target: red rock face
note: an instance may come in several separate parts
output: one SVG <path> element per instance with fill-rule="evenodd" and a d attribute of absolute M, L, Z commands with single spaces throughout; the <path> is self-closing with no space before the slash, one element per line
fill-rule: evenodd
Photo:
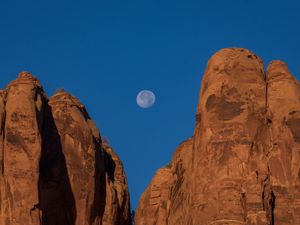
<path fill-rule="evenodd" d="M 195 130 L 193 138 L 179 147 L 172 160 L 171 165 L 165 172 L 158 172 L 140 200 L 135 219 L 135 225 L 178 225 L 233 225 L 237 224 L 250 225 L 300 225 L 300 185 L 300 153 L 299 149 L 300 137 L 300 91 L 299 84 L 289 72 L 286 64 L 276 61 L 270 64 L 266 73 L 261 59 L 246 49 L 233 48 L 220 50 L 209 61 L 203 77 L 199 103 L 197 109 Z M 157 195 L 159 200 L 159 204 L 152 204 L 155 197 L 152 193 L 155 188 L 159 190 Z"/>
<path fill-rule="evenodd" d="M 173 156 L 172 163 L 157 171 L 157 172 L 151 183 L 141 197 L 135 218 L 135 224 L 142 225 L 155 224 L 160 225 L 177 224 L 179 225 L 190 224 L 190 219 L 188 219 L 190 198 L 188 191 L 189 187 L 189 180 L 186 179 L 189 175 L 191 171 L 191 163 L 192 153 L 193 139 L 189 139 L 181 144 Z"/>
<path fill-rule="evenodd" d="M 121 161 L 114 152 L 107 144 L 103 144 L 98 130 L 88 114 L 85 108 L 76 98 L 65 92 L 58 92 L 48 100 L 38 80 L 28 73 L 20 73 L 19 78 L 9 84 L 5 91 L 0 91 L 0 156 L 1 162 L 0 187 L 0 224 L 7 225 L 88 225 L 103 225 L 107 224 L 120 225 L 131 225 L 128 188 L 126 178 Z"/>

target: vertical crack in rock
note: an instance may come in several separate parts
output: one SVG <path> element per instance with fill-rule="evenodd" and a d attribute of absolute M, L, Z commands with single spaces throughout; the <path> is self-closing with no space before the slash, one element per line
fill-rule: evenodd
<path fill-rule="evenodd" d="M 246 194 L 247 193 L 243 192 L 241 194 L 241 205 L 243 209 L 243 212 L 244 222 L 248 221 L 247 220 L 247 199 Z"/>
<path fill-rule="evenodd" d="M 1 90 L 0 91 L 0 163 L 1 163 L 0 167 L 1 171 L 0 176 L 0 202 L 2 202 L 5 198 L 5 190 L 3 187 L 4 183 L 3 179 L 4 169 L 4 141 L 5 135 L 4 137 L 5 118 L 5 101 L 6 95 L 5 91 Z M 4 209 L 2 204 L 0 204 L 0 223 L 4 213 Z"/>
<path fill-rule="evenodd" d="M 4 131 L 5 123 L 5 119 L 6 115 L 5 111 L 6 93 L 5 91 L 1 90 L 0 91 L 0 161 L 1 165 L 0 166 L 1 172 L 0 176 L 2 175 L 3 177 L 4 169 L 4 162 L 3 158 L 4 152 L 3 153 L 4 147 L 4 143 L 5 135 Z"/>
<path fill-rule="evenodd" d="M 266 211 L 266 215 L 268 223 L 268 225 L 274 225 L 275 223 L 274 218 L 275 200 L 275 196 L 272 190 L 272 187 L 270 183 L 270 178 L 269 176 L 264 180 L 263 187 L 262 196 L 262 200 L 263 210 Z"/>

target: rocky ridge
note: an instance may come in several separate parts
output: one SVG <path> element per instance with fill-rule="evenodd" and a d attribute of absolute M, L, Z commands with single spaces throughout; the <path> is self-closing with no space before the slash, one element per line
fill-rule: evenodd
<path fill-rule="evenodd" d="M 135 225 L 238 225 L 300 225 L 300 87 L 298 82 L 289 71 L 287 65 L 280 61 L 272 61 L 265 72 L 263 62 L 258 56 L 246 49 L 236 48 L 221 49 L 209 61 L 202 80 L 199 102 L 197 108 L 194 136 L 180 145 L 176 151 L 169 166 L 158 170 L 152 181 L 141 197 L 135 218 Z"/>
<path fill-rule="evenodd" d="M 7 225 L 103 225 L 131 225 L 128 185 L 121 161 L 108 144 L 103 142 L 96 126 L 89 116 L 84 106 L 73 96 L 63 91 L 57 93 L 48 100 L 39 81 L 28 72 L 22 72 L 16 80 L 7 85 L 6 90 L 0 90 L 0 160 L 1 164 L 0 183 L 0 225 Z"/>

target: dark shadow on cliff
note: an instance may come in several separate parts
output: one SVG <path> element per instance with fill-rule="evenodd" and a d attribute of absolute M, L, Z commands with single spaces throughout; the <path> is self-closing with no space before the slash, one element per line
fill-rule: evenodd
<path fill-rule="evenodd" d="M 101 220 L 102 221 L 104 215 L 106 202 L 106 177 L 105 172 L 104 157 L 100 139 L 94 137 L 93 139 L 94 143 L 95 151 L 95 174 L 94 197 L 93 204 L 91 209 L 91 213 L 89 219 L 89 224 L 95 224 L 93 223 L 97 220 Z M 98 223 L 101 224 L 103 223 Z"/>
<path fill-rule="evenodd" d="M 94 185 L 94 196 L 93 201 L 88 219 L 88 224 L 102 224 L 105 210 L 106 202 L 106 167 L 105 160 L 104 151 L 102 148 L 102 142 L 99 134 L 99 137 L 97 137 L 93 136 L 93 142 L 95 153 L 95 162 Z M 91 120 L 91 118 L 85 108 L 86 107 L 78 107 L 78 109 L 82 114 L 86 121 Z"/>
<path fill-rule="evenodd" d="M 69 178 L 64 155 L 62 149 L 60 138 L 51 110 L 50 106 L 46 105 L 45 107 L 42 131 L 42 151 L 40 163 L 39 192 L 39 204 L 38 206 L 42 212 L 41 221 L 41 225 L 75 225 L 76 217 L 76 211 L 74 195 L 72 191 Z"/>
<path fill-rule="evenodd" d="M 115 173 L 116 168 L 116 164 L 112 157 L 112 156 L 109 152 L 104 149 L 103 149 L 105 165 L 105 172 L 110 182 L 114 183 L 115 181 L 115 177 L 116 171 Z M 126 219 L 123 214 L 125 211 L 126 199 L 124 199 L 122 203 L 119 202 L 118 208 L 116 217 L 118 222 L 116 225 L 130 225 L 131 223 L 130 211 L 128 214 L 129 216 L 126 221 Z M 125 198 L 126 196 L 124 195 L 123 197 Z"/>
<path fill-rule="evenodd" d="M 102 149 L 104 157 L 105 172 L 107 179 L 109 182 L 107 183 L 123 182 L 119 180 L 118 179 L 118 173 L 121 171 L 116 171 L 117 169 L 116 161 L 113 159 L 114 155 L 113 150 L 110 148 L 108 143 L 104 140 L 102 145 Z M 118 207 L 116 213 L 116 219 L 117 223 L 114 225 L 131 225 L 132 223 L 132 219 L 130 215 L 130 208 L 129 206 L 127 213 L 126 210 L 126 206 L 129 201 L 129 196 L 126 195 L 125 190 L 119 190 L 121 189 L 117 190 L 123 192 L 118 194 L 121 194 L 123 198 L 123 202 L 116 202 L 118 203 Z M 112 187 L 116 189 L 116 186 Z"/>
<path fill-rule="evenodd" d="M 105 171 L 108 176 L 108 177 L 113 183 L 115 180 L 115 170 L 116 166 L 114 160 L 113 160 L 111 155 L 107 152 L 104 149 L 103 151 L 104 155 L 105 167 Z"/>

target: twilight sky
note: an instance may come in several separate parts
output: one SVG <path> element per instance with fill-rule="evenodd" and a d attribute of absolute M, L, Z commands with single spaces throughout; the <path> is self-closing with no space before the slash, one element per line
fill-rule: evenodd
<path fill-rule="evenodd" d="M 220 48 L 229 47 L 241 47 L 248 48 L 263 58 L 266 65 L 271 59 L 280 59 L 288 63 L 292 74 L 300 76 L 300 1 L 256 0 L 194 0 L 112 0 L 108 1 L 98 0 L 0 0 L 0 88 L 4 88 L 9 81 L 15 78 L 20 71 L 26 70 L 31 72 L 40 79 L 48 96 L 62 87 L 76 96 L 85 104 L 90 114 L 100 129 L 102 136 L 106 137 L 122 159 L 129 182 L 132 207 L 136 208 L 139 197 L 151 180 L 156 170 L 169 162 L 174 151 L 179 144 L 193 134 L 196 107 L 202 74 L 210 56 Z M 138 92 L 144 89 L 152 90 L 156 95 L 156 103 L 152 108 L 144 109 L 138 107 L 135 100 Z"/>

